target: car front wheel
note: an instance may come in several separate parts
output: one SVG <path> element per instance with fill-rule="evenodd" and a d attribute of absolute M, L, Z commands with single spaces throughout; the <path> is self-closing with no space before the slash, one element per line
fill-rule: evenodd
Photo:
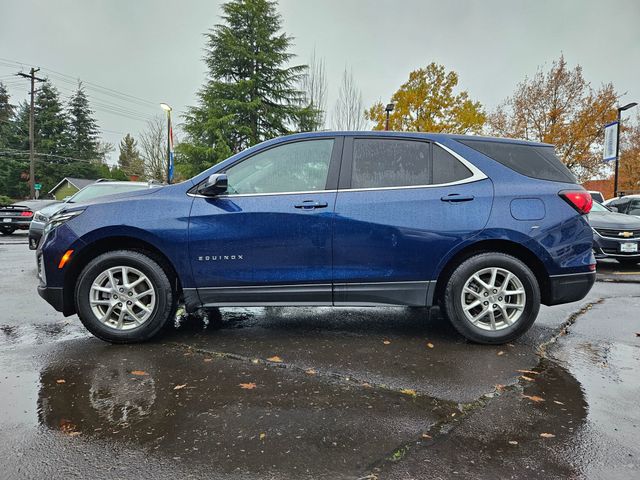
<path fill-rule="evenodd" d="M 141 252 L 122 250 L 102 254 L 90 262 L 81 273 L 76 286 L 75 297 L 76 310 L 84 326 L 99 339 L 114 343 L 130 343 L 148 340 L 158 333 L 167 322 L 175 315 L 176 305 L 176 293 L 166 272 L 153 258 Z"/>
<path fill-rule="evenodd" d="M 488 344 L 498 344 L 505 343 L 521 336 L 529 329 L 537 317 L 540 305 L 540 290 L 536 277 L 523 262 L 512 256 L 500 253 L 484 253 L 472 257 L 460 264 L 453 272 L 449 278 L 445 288 L 443 305 L 445 314 L 460 334 L 474 342 Z"/>

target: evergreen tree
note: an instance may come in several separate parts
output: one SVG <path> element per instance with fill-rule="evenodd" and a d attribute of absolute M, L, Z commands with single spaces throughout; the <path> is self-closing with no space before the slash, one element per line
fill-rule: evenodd
<path fill-rule="evenodd" d="M 101 160 L 99 148 L 99 132 L 97 123 L 93 116 L 93 112 L 90 107 L 88 98 L 80 81 L 77 90 L 70 99 L 68 104 L 70 152 L 74 158 L 93 160 Z"/>
<path fill-rule="evenodd" d="M 60 100 L 58 90 L 47 80 L 40 85 L 35 101 L 34 112 L 35 134 L 35 147 L 37 152 L 41 154 L 68 155 L 70 150 L 71 140 L 69 119 Z"/>
<path fill-rule="evenodd" d="M 0 82 L 0 148 L 9 146 L 10 142 L 10 138 L 12 135 L 12 123 L 14 115 L 14 106 L 10 104 L 9 95 L 4 84 Z"/>
<path fill-rule="evenodd" d="M 188 139 L 179 147 L 179 162 L 186 162 L 192 174 L 223 159 L 231 154 L 267 139 L 289 133 L 290 128 L 298 123 L 300 115 L 304 113 L 300 107 L 302 94 L 297 88 L 306 69 L 305 65 L 287 66 L 293 56 L 289 51 L 293 39 L 281 31 L 281 18 L 276 9 L 276 2 L 268 0 L 232 0 L 222 5 L 224 23 L 216 25 L 207 35 L 205 61 L 209 71 L 208 79 L 198 94 L 199 104 L 189 109 L 185 119 L 184 129 Z"/>
<path fill-rule="evenodd" d="M 120 151 L 118 161 L 119 169 L 123 171 L 127 175 L 131 176 L 144 177 L 144 163 L 140 155 L 135 139 L 129 134 L 127 134 L 120 143 L 119 148 Z"/>

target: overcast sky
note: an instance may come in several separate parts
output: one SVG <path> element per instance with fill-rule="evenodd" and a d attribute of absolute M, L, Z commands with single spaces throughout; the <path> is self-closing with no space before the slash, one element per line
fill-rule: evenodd
<path fill-rule="evenodd" d="M 582 64 L 585 76 L 594 86 L 611 81 L 619 92 L 628 92 L 623 101 L 640 101 L 640 2 L 636 0 L 587 1 L 447 0 L 434 1 L 318 0 L 280 0 L 279 7 L 285 32 L 294 37 L 294 52 L 301 63 L 307 62 L 314 48 L 318 56 L 325 59 L 329 86 L 328 111 L 332 111 L 343 69 L 351 69 L 367 106 L 379 99 L 386 102 L 411 71 L 434 61 L 459 73 L 461 87 L 490 110 L 512 93 L 518 82 L 563 54 L 570 65 Z M 145 119 L 162 112 L 157 104 L 165 100 L 178 114 L 195 102 L 195 93 L 204 81 L 203 34 L 219 21 L 220 2 L 211 0 L 40 0 L 0 0 L 0 81 L 7 82 L 15 103 L 27 97 L 28 82 L 10 76 L 20 68 L 5 61 L 23 62 L 25 71 L 30 66 L 42 67 L 41 75 L 50 77 L 65 97 L 73 90 L 72 78 L 78 78 L 137 98 L 123 97 L 107 91 L 88 90 L 105 140 L 116 145 L 127 131 L 135 136 L 144 126 Z M 70 76 L 60 78 L 53 71 Z"/>

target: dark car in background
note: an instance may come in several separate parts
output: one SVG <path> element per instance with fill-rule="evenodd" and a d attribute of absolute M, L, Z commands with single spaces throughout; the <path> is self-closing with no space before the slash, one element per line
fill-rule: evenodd
<path fill-rule="evenodd" d="M 0 206 L 0 233 L 3 235 L 11 235 L 17 230 L 25 230 L 29 229 L 30 224 L 34 216 L 34 212 L 53 205 L 60 204 L 58 200 L 23 200 L 10 205 Z"/>
<path fill-rule="evenodd" d="M 594 253 L 597 259 L 612 258 L 623 264 L 636 264 L 640 262 L 640 219 L 634 216 L 615 212 L 594 201 L 589 217 L 589 221 L 594 233 Z"/>
<path fill-rule="evenodd" d="M 110 195 L 135 191 L 160 186 L 160 184 L 147 182 L 111 181 L 100 180 L 95 183 L 88 185 L 63 202 L 47 206 L 35 212 L 29 227 L 29 248 L 35 251 L 43 234 L 45 226 L 50 217 L 54 215 L 67 206 L 73 204 L 90 202 L 102 197 Z"/>

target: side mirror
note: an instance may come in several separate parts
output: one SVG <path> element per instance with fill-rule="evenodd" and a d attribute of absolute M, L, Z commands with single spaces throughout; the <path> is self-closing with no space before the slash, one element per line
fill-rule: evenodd
<path fill-rule="evenodd" d="M 609 206 L 608 209 L 613 212 L 618 212 L 618 208 L 614 206 Z"/>
<path fill-rule="evenodd" d="M 199 193 L 206 196 L 215 196 L 223 193 L 227 191 L 228 183 L 228 179 L 226 174 L 212 174 L 206 181 L 204 184 L 202 184 L 198 190 Z"/>

